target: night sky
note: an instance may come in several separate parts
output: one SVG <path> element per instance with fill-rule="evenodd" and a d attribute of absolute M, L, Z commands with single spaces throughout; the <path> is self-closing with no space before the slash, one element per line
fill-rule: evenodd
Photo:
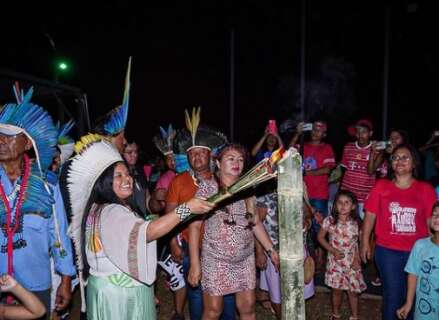
<path fill-rule="evenodd" d="M 184 1 L 175 6 L 163 7 L 136 6 L 125 4 L 105 4 L 98 8 L 90 8 L 71 2 L 47 10 L 28 8 L 26 13 L 17 14 L 13 11 L 4 17 L 1 30 L 2 44 L 0 67 L 50 80 L 54 79 L 54 62 L 57 57 L 67 58 L 73 68 L 58 78 L 60 82 L 81 88 L 87 95 L 92 120 L 121 103 L 124 77 L 128 56 L 133 55 L 131 101 L 127 135 L 138 142 L 146 152 L 153 151 L 151 139 L 161 125 L 172 123 L 180 129 L 184 124 L 183 109 L 202 105 L 202 122 L 229 132 L 229 105 L 230 29 L 235 29 L 235 107 L 235 139 L 251 147 L 261 136 L 269 118 L 276 119 L 279 124 L 288 118 L 297 119 L 298 87 L 300 72 L 300 1 L 295 1 L 293 7 L 275 7 L 272 2 L 240 1 Z M 313 0 L 307 1 L 306 34 L 307 122 L 321 116 L 330 123 L 329 141 L 340 146 L 346 141 L 346 127 L 359 117 L 367 117 L 376 123 L 376 137 L 380 140 L 382 115 L 385 6 L 391 7 L 389 83 L 389 126 L 407 129 L 413 141 L 418 144 L 426 140 L 436 124 L 432 113 L 436 109 L 437 77 L 439 73 L 437 37 L 438 23 L 432 1 L 362 1 L 355 4 Z M 10 99 L 10 93 L 0 92 L 0 102 Z M 49 37 L 55 44 L 56 50 L 50 45 Z"/>

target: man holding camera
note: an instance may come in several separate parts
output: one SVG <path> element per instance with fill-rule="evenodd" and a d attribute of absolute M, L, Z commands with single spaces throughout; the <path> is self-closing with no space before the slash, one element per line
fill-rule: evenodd
<path fill-rule="evenodd" d="M 319 266 L 323 264 L 323 252 L 319 246 L 316 237 L 319 230 L 321 220 L 328 215 L 328 204 L 329 190 L 328 177 L 330 172 L 336 165 L 334 153 L 332 147 L 328 144 L 324 142 L 327 130 L 327 123 L 323 121 L 316 121 L 312 123 L 299 123 L 296 129 L 296 133 L 289 144 L 294 147 L 304 131 L 310 131 L 310 136 L 309 141 L 305 142 L 303 146 L 303 169 L 304 181 L 306 185 L 310 203 L 317 214 L 313 219 L 312 224 L 311 233 L 314 243 L 317 247 L 316 254 Z"/>

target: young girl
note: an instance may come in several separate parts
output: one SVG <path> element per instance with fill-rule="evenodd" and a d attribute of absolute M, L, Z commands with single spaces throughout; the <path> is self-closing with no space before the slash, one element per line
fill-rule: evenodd
<path fill-rule="evenodd" d="M 355 195 L 351 192 L 343 190 L 336 195 L 331 215 L 324 219 L 322 226 L 318 234 L 318 239 L 320 243 L 328 252 L 328 257 L 325 278 L 325 284 L 332 288 L 332 315 L 331 319 L 338 319 L 341 317 L 340 312 L 343 291 L 347 291 L 352 315 L 349 319 L 351 320 L 358 319 L 358 294 L 366 289 L 366 286 L 361 271 L 358 243 L 359 237 L 359 225 L 357 211 L 357 201 Z M 327 234 L 329 234 L 329 243 L 326 239 Z"/>
<path fill-rule="evenodd" d="M 405 270 L 408 274 L 407 285 L 407 294 L 405 304 L 396 312 L 399 319 L 408 319 L 413 305 L 414 299 L 416 295 L 416 304 L 414 312 L 414 320 L 428 320 L 439 319 L 439 201 L 434 204 L 430 225 L 433 236 L 418 240 L 415 244 L 410 254 Z"/>

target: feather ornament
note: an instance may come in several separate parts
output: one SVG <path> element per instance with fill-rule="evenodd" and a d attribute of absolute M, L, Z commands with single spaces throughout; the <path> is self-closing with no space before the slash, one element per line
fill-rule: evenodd
<path fill-rule="evenodd" d="M 14 126 L 23 129 L 25 134 L 32 143 L 36 157 L 36 161 L 40 170 L 41 176 L 45 176 L 45 172 L 52 162 L 54 152 L 57 139 L 57 130 L 49 113 L 40 106 L 30 102 L 33 92 L 32 86 L 25 95 L 23 92 L 18 93 L 19 89 L 13 85 L 14 92 L 20 103 L 16 104 L 12 103 L 6 104 L 0 112 L 0 125 L 5 124 Z"/>
<path fill-rule="evenodd" d="M 105 132 L 109 135 L 114 135 L 119 133 L 125 128 L 128 116 L 129 106 L 130 85 L 131 69 L 131 62 L 132 58 L 130 57 L 128 62 L 128 66 L 126 74 L 125 81 L 124 91 L 122 104 L 109 112 L 108 117 L 104 125 Z"/>
<path fill-rule="evenodd" d="M 104 136 L 97 134 L 90 133 L 86 135 L 81 137 L 79 141 L 77 141 L 74 147 L 75 153 L 78 154 L 80 153 L 90 145 L 95 142 L 97 142 L 101 141 L 105 139 Z"/>
<path fill-rule="evenodd" d="M 155 145 L 163 155 L 167 155 L 173 153 L 173 142 L 176 135 L 176 133 L 175 128 L 174 130 L 171 124 L 170 124 L 166 131 L 163 127 L 159 126 L 160 133 L 161 134 L 156 136 L 152 139 Z"/>
<path fill-rule="evenodd" d="M 69 193 L 72 216 L 72 220 L 69 226 L 68 233 L 73 241 L 77 257 L 77 265 L 80 272 L 83 270 L 83 259 L 81 249 L 82 240 L 81 239 L 81 228 L 84 215 L 84 211 L 94 186 L 97 180 L 104 171 L 107 168 L 114 163 L 123 161 L 122 157 L 113 144 L 99 135 L 93 134 L 89 134 L 80 138 L 80 140 L 75 146 L 77 153 L 72 159 L 67 174 L 67 186 Z"/>
<path fill-rule="evenodd" d="M 195 145 L 196 137 L 200 121 L 201 109 L 201 107 L 196 108 L 195 106 L 192 110 L 192 117 L 190 116 L 188 111 L 186 109 L 185 112 L 185 118 L 186 126 L 190 133 L 192 138 L 192 145 Z"/>

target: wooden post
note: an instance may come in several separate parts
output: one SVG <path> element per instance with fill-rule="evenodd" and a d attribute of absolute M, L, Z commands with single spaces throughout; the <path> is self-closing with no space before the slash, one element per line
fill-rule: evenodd
<path fill-rule="evenodd" d="M 300 154 L 294 149 L 289 149 L 290 154 L 279 162 L 278 167 L 278 198 L 280 261 L 281 273 L 282 311 L 282 319 L 289 320 L 305 320 L 304 281 L 304 275 L 303 264 L 304 260 L 303 243 L 303 191 L 302 162 Z"/>

